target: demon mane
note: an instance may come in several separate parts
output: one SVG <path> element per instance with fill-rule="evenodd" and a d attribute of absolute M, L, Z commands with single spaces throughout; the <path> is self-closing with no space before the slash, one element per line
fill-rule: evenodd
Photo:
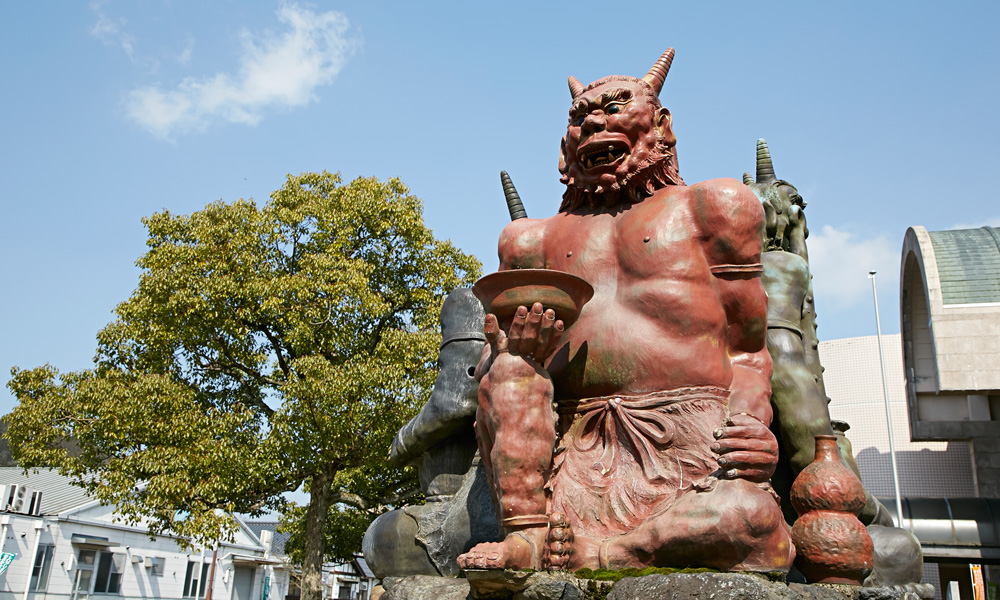
<path fill-rule="evenodd" d="M 656 191 L 670 185 L 685 185 L 680 175 L 676 157 L 669 147 L 658 140 L 653 152 L 634 172 L 622 178 L 610 189 L 599 188 L 592 190 L 579 187 L 566 170 L 562 173 L 560 181 L 567 186 L 558 212 L 572 212 L 581 208 L 590 208 L 611 207 L 622 201 L 632 204 L 639 203 Z"/>

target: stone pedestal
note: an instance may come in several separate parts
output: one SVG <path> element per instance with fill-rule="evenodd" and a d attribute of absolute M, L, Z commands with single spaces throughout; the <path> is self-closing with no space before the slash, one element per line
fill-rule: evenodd
<path fill-rule="evenodd" d="M 733 573 L 682 573 L 628 577 L 616 582 L 577 578 L 573 574 L 556 572 L 471 571 L 466 573 L 467 579 L 456 579 L 426 576 L 415 576 L 382 580 L 385 591 L 378 600 L 666 600 L 670 599 L 755 600 L 915 600 L 934 597 L 933 587 L 926 584 L 916 584 L 905 587 L 866 587 L 830 584 L 790 584 L 770 581 L 762 576 Z"/>

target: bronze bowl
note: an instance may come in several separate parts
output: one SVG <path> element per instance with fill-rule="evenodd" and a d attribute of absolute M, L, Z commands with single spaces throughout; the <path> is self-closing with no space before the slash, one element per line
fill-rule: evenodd
<path fill-rule="evenodd" d="M 539 302 L 547 309 L 554 309 L 557 319 L 561 319 L 567 328 L 577 319 L 584 304 L 592 298 L 594 292 L 593 288 L 587 281 L 570 273 L 548 269 L 515 269 L 496 272 L 485 276 L 478 280 L 472 288 L 473 292 L 482 303 L 487 313 L 493 313 L 502 324 L 511 320 L 519 306 L 531 307 L 534 302 Z"/>

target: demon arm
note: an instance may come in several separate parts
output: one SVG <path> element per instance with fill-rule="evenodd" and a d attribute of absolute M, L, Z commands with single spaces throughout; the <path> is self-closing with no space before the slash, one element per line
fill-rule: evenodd
<path fill-rule="evenodd" d="M 733 373 L 730 387 L 729 420 L 714 433 L 717 440 L 711 448 L 720 456 L 718 460 L 725 477 L 761 482 L 770 479 L 779 458 L 777 440 L 769 428 L 772 417 L 770 401 L 772 364 L 766 345 L 767 297 L 761 279 L 761 240 L 763 228 L 763 209 L 751 191 L 733 181 L 718 180 L 704 196 L 712 200 L 705 203 L 703 231 L 708 231 L 706 251 L 728 321 L 726 341 Z"/>

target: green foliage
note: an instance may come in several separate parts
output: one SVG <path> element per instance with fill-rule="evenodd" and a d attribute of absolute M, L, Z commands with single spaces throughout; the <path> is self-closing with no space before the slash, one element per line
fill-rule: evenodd
<path fill-rule="evenodd" d="M 22 467 L 53 466 L 104 502 L 115 503 L 127 522 L 149 519 L 151 534 L 171 532 L 208 542 L 231 536 L 235 525 L 222 511 L 253 512 L 280 506 L 280 493 L 305 483 L 314 496 L 353 506 L 334 539 L 354 539 L 361 523 L 416 487 L 414 474 L 391 469 L 385 457 L 392 436 L 427 398 L 435 377 L 439 311 L 446 293 L 473 282 L 481 271 L 477 260 L 433 236 L 423 223 L 421 202 L 398 180 L 358 179 L 345 185 L 338 176 L 324 172 L 291 176 L 263 208 L 250 201 L 216 202 L 188 216 L 161 212 L 145 219 L 148 250 L 137 262 L 142 271 L 136 291 L 115 309 L 116 318 L 99 333 L 94 369 L 62 374 L 49 365 L 26 370 L 14 368 L 9 386 L 21 403 L 5 420 L 14 457 Z M 309 487 L 317 477 L 327 485 Z"/>
<path fill-rule="evenodd" d="M 353 554 L 361 548 L 362 537 L 373 518 L 373 512 L 341 505 L 329 514 L 324 527 L 324 545 L 327 550 L 324 557 L 326 561 L 345 562 L 353 558 Z M 305 532 L 306 506 L 293 506 L 284 511 L 279 527 L 281 531 L 287 531 L 290 535 L 285 544 L 285 552 L 293 563 L 301 564 L 303 560 L 305 541 L 304 536 Z"/>

